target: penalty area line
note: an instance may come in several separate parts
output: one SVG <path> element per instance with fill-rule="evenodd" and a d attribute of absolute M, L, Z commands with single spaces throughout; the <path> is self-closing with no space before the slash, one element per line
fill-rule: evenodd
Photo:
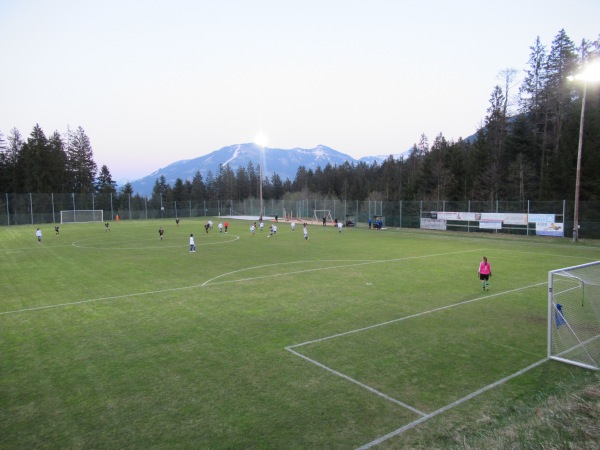
<path fill-rule="evenodd" d="M 408 430 L 413 428 L 418 425 L 467 401 L 512 379 L 530 370 L 535 368 L 548 361 L 547 357 L 523 369 L 482 388 L 435 411 L 391 432 L 364 445 L 355 450 L 366 450 L 391 438 L 399 435 Z"/>
<path fill-rule="evenodd" d="M 294 348 L 320 342 L 344 336 L 385 326 L 406 320 L 452 308 L 487 299 L 508 294 L 519 291 L 540 286 L 547 284 L 547 281 L 521 287 L 510 290 L 479 297 L 433 309 L 417 313 L 407 316 L 380 323 L 357 329 L 351 330 L 333 335 L 296 344 L 289 346 L 289 348 Z"/>
<path fill-rule="evenodd" d="M 288 347 L 284 348 L 295 355 L 329 372 L 353 383 L 367 390 L 372 393 L 381 397 L 404 408 L 408 409 L 418 415 L 426 418 L 427 414 L 418 410 L 411 406 L 389 396 L 373 388 L 329 367 L 319 362 L 297 352 Z"/>

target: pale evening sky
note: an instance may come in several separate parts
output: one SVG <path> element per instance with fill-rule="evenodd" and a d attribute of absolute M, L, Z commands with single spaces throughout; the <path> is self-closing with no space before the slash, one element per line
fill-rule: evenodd
<path fill-rule="evenodd" d="M 253 141 L 262 129 L 270 147 L 287 148 L 326 145 L 355 157 L 396 154 L 406 151 L 425 134 L 431 143 L 440 132 L 450 141 L 473 134 L 484 119 L 493 87 L 503 84 L 498 75 L 505 68 L 515 68 L 521 77 L 537 35 L 549 51 L 554 37 L 563 28 L 577 46 L 583 38 L 595 40 L 600 32 L 600 0 L 507 0 L 500 2 L 481 0 L 432 1 L 422 0 L 302 0 L 161 1 L 147 0 L 0 0 L 0 132 L 6 137 L 15 126 L 26 139 L 38 122 L 47 136 L 81 126 L 89 136 L 98 166 L 106 164 L 115 179 L 135 180 L 173 162 L 197 157 L 229 145 Z"/>

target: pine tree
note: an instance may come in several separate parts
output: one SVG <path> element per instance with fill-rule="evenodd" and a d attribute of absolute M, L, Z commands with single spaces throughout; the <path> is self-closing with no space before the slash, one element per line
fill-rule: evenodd
<path fill-rule="evenodd" d="M 50 173 L 52 189 L 52 192 L 68 192 L 68 182 L 66 172 L 67 160 L 67 156 L 64 143 L 59 132 L 55 131 L 51 136 L 48 142 L 49 148 L 49 156 L 50 156 L 48 169 Z"/>
<path fill-rule="evenodd" d="M 82 127 L 80 125 L 75 132 L 68 131 L 67 158 L 67 164 L 70 180 L 71 190 L 76 193 L 90 193 L 94 191 L 94 183 L 97 170 L 97 166 L 93 158 L 93 152 L 90 141 Z"/>
<path fill-rule="evenodd" d="M 205 188 L 202 177 L 201 172 L 197 171 L 194 176 L 192 180 L 191 194 L 191 198 L 196 201 L 199 201 L 205 198 Z"/>
<path fill-rule="evenodd" d="M 39 124 L 36 124 L 26 143 L 22 147 L 20 152 L 19 163 L 23 176 L 23 186 L 24 192 L 43 193 L 56 191 L 54 183 L 55 179 L 53 171 L 57 164 L 55 157 L 48 140 Z"/>
<path fill-rule="evenodd" d="M 5 158 L 7 174 L 5 192 L 24 192 L 23 186 L 24 172 L 20 164 L 21 160 L 21 153 L 24 143 L 23 139 L 18 129 L 13 128 L 7 138 L 8 144 L 6 149 Z"/>
<path fill-rule="evenodd" d="M 100 170 L 94 186 L 95 188 L 95 192 L 99 194 L 116 194 L 116 182 L 112 180 L 112 176 L 107 166 L 103 165 Z"/>

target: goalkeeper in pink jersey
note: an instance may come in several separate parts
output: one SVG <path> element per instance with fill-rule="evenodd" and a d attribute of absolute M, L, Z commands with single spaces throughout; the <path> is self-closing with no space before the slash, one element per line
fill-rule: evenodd
<path fill-rule="evenodd" d="M 483 256 L 483 259 L 479 265 L 478 276 L 482 283 L 482 291 L 489 291 L 489 279 L 492 275 L 491 266 L 487 259 L 487 257 Z"/>

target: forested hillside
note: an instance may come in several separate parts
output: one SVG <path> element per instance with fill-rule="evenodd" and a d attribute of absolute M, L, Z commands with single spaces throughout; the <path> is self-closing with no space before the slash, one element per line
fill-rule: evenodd
<path fill-rule="evenodd" d="M 300 166 L 294 180 L 283 180 L 277 175 L 263 180 L 263 197 L 277 199 L 287 196 L 312 194 L 343 199 L 410 200 L 481 200 L 493 202 L 499 199 L 516 201 L 565 199 L 574 196 L 576 167 L 584 83 L 569 80 L 569 76 L 581 72 L 592 60 L 600 61 L 600 37 L 575 44 L 562 29 L 548 47 L 537 38 L 532 47 L 521 84 L 517 85 L 519 71 L 510 68 L 500 71 L 501 82 L 492 88 L 484 122 L 473 141 L 448 141 L 442 133 L 432 138 L 422 135 L 407 158 L 395 159 L 390 156 L 384 163 L 329 165 L 312 170 Z M 0 192 L 12 193 L 25 192 L 117 192 L 107 165 L 98 172 L 89 140 L 81 127 L 62 136 L 56 131 L 48 139 L 39 125 L 35 125 L 27 140 L 14 128 L 5 136 L 0 133 Z M 153 196 L 161 196 L 168 201 L 184 201 L 190 198 L 241 200 L 259 196 L 259 169 L 250 164 L 234 172 L 225 164 L 217 174 L 209 173 L 204 180 L 199 172 L 192 180 L 178 180 L 170 187 L 163 178 L 156 180 Z M 600 200 L 600 179 L 595 175 L 600 162 L 600 83 L 587 83 L 580 199 L 585 200 Z M 118 192 L 122 195 L 135 194 L 127 183 Z M 469 96 L 469 92 L 454 92 L 453 97 Z"/>

